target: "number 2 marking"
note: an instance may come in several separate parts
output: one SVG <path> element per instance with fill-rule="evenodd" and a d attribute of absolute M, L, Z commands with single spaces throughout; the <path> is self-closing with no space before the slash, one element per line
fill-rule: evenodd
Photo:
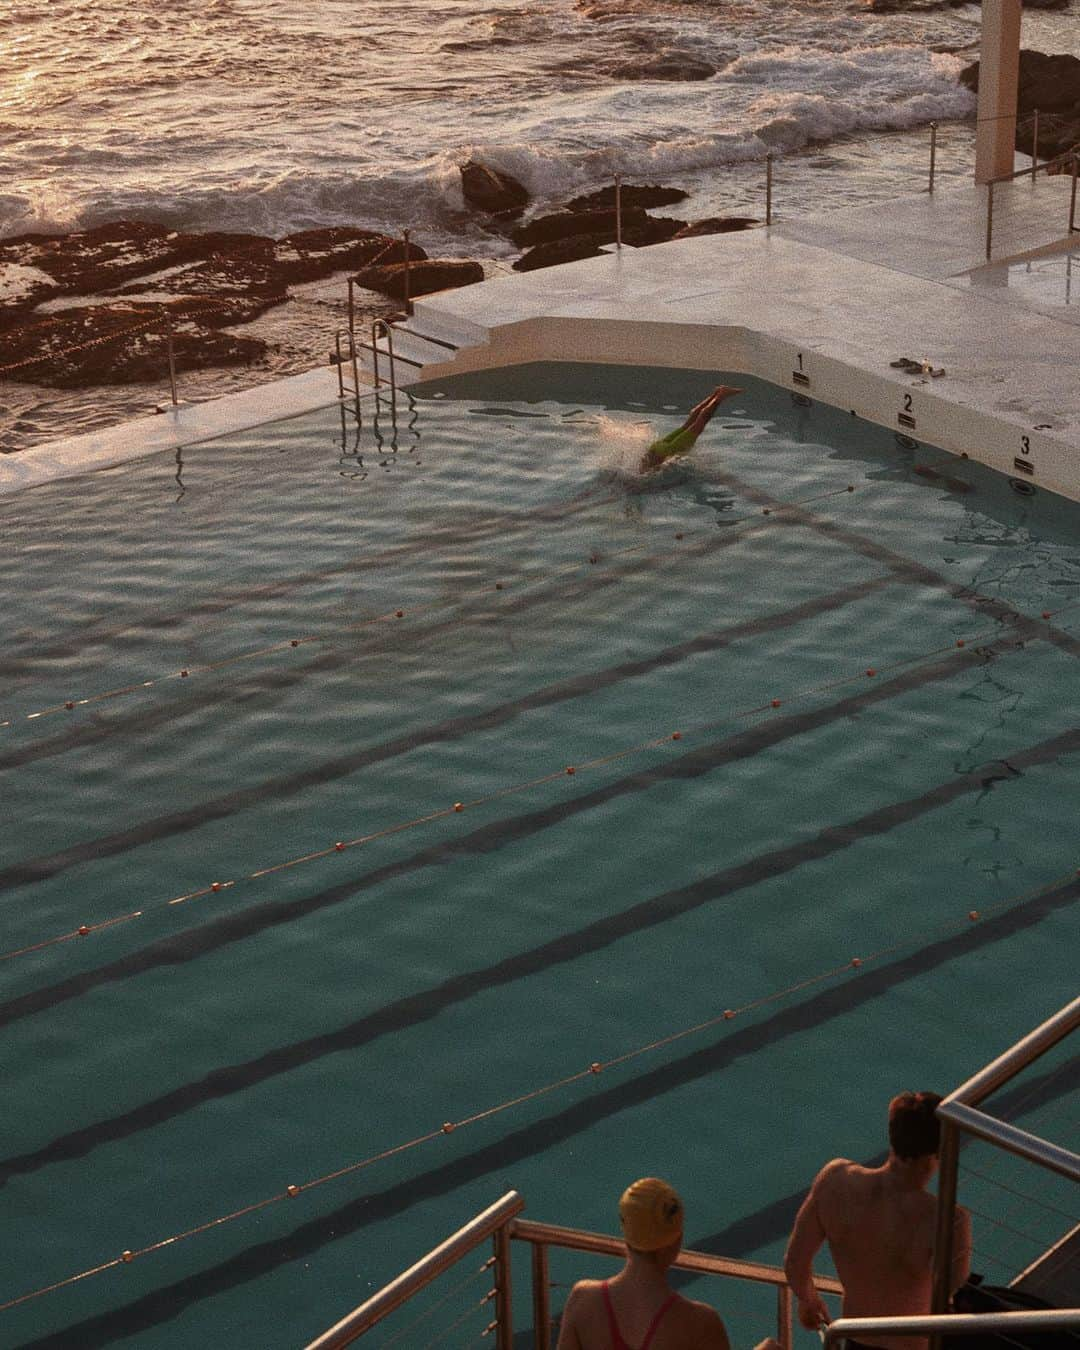
<path fill-rule="evenodd" d="M 903 407 L 905 412 L 912 412 L 912 397 L 910 393 L 904 396 L 904 402 Z"/>

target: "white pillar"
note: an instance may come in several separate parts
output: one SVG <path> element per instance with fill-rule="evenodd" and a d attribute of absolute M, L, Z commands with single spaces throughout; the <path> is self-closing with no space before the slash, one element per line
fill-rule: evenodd
<path fill-rule="evenodd" d="M 1021 24 L 1021 0 L 983 0 L 980 54 L 975 173 L 976 182 L 981 183 L 1013 172 L 1016 128 L 1016 112 Z"/>

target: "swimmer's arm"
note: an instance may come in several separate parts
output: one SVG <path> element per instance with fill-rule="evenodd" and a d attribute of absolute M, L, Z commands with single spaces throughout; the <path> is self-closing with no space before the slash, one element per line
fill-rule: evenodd
<path fill-rule="evenodd" d="M 813 1259 L 827 1237 L 821 1217 L 819 1203 L 824 1192 L 832 1187 L 837 1170 L 843 1166 L 841 1160 L 834 1160 L 819 1172 L 796 1217 L 785 1255 L 784 1268 L 788 1284 L 798 1300 L 800 1323 L 808 1329 L 815 1329 L 822 1323 L 830 1320 L 826 1306 L 814 1287 L 813 1278 Z"/>

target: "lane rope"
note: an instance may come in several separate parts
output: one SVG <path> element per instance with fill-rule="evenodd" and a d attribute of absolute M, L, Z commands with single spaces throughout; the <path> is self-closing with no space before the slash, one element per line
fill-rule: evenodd
<path fill-rule="evenodd" d="M 937 934 L 958 932 L 981 920 L 1030 901 L 1078 880 L 1080 872 L 1074 867 L 1061 876 L 979 910 L 970 909 L 963 920 L 938 923 L 905 938 L 798 981 L 608 1059 L 595 1061 L 586 1067 L 425 1132 L 307 1181 L 292 1183 L 260 1199 L 136 1249 L 125 1249 L 117 1256 L 0 1303 L 1 1313 L 150 1255 L 356 1173 L 531 1102 L 602 1075 L 605 1070 L 622 1065 L 826 981 L 838 979 Z"/>

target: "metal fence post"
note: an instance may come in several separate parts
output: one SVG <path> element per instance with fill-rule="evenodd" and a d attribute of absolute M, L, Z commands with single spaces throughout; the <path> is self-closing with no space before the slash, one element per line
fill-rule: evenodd
<path fill-rule="evenodd" d="M 621 252 L 622 244 L 621 194 L 621 174 L 615 173 L 614 178 L 615 229 L 616 233 L 616 250 Z"/>
<path fill-rule="evenodd" d="M 404 271 L 403 276 L 404 304 L 406 315 L 412 315 L 413 309 L 410 294 L 410 229 L 404 229 L 402 233 L 404 248 Z"/>
<path fill-rule="evenodd" d="M 987 208 L 985 254 L 987 260 L 991 259 L 992 241 L 993 215 L 994 192 L 995 182 L 991 179 L 987 184 Z"/>
<path fill-rule="evenodd" d="M 933 1277 L 931 1312 L 935 1314 L 947 1312 L 952 1292 L 952 1278 L 955 1214 L 957 1191 L 959 1140 L 957 1127 L 949 1121 L 941 1119 L 939 1151 L 939 1170 L 936 1227 L 933 1262 Z M 931 1340 L 931 1347 L 940 1346 L 940 1336 Z"/>
<path fill-rule="evenodd" d="M 1074 155 L 1072 161 L 1072 171 L 1070 205 L 1069 224 L 1069 233 L 1074 232 L 1075 228 L 1076 201 L 1077 191 L 1078 163 L 1078 157 Z"/>
<path fill-rule="evenodd" d="M 772 219 L 773 171 L 773 155 L 771 151 L 766 154 L 766 226 L 771 225 Z"/>
<path fill-rule="evenodd" d="M 534 1338 L 535 1350 L 550 1350 L 551 1324 L 550 1301 L 549 1253 L 546 1243 L 535 1243 L 532 1247 L 532 1289 L 534 1324 Z"/>
<path fill-rule="evenodd" d="M 1038 107 L 1033 113 L 1032 156 L 1032 167 L 1031 172 L 1032 180 L 1033 184 L 1036 180 L 1038 161 L 1039 131 L 1039 120 L 1040 116 Z"/>
<path fill-rule="evenodd" d="M 355 279 L 350 276 L 347 282 L 348 329 L 351 336 L 355 337 L 355 299 L 354 295 L 355 283 Z"/>
<path fill-rule="evenodd" d="M 928 191 L 931 195 L 934 190 L 936 159 L 936 147 L 937 123 L 933 120 L 930 124 L 930 153 L 929 182 Z"/>
<path fill-rule="evenodd" d="M 777 1338 L 782 1350 L 791 1350 L 792 1342 L 792 1292 L 789 1286 L 785 1284 L 777 1286 Z"/>
<path fill-rule="evenodd" d="M 178 406 L 173 326 L 171 315 L 166 315 L 166 336 L 170 386 L 171 402 L 174 407 Z M 1075 172 L 1074 174 L 1074 196 L 1075 194 Z"/>
<path fill-rule="evenodd" d="M 495 1271 L 495 1290 L 496 1350 L 513 1350 L 512 1299 L 509 1228 L 504 1222 L 493 1235 L 493 1247 L 496 1260 Z"/>

